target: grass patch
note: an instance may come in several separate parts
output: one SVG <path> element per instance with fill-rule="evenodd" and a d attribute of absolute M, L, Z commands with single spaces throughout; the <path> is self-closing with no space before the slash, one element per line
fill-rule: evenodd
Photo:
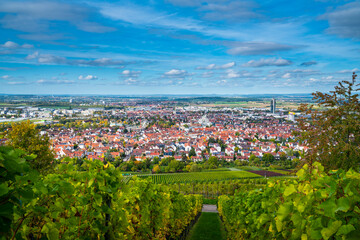
<path fill-rule="evenodd" d="M 295 175 L 290 173 L 292 172 L 289 171 L 279 170 L 268 170 L 270 171 L 283 174 L 286 175 Z"/>
<path fill-rule="evenodd" d="M 141 178 L 151 178 L 153 183 L 163 183 L 167 184 L 178 183 L 203 182 L 212 181 L 220 181 L 237 179 L 250 178 L 260 178 L 261 176 L 257 174 L 252 173 L 243 171 L 212 171 L 210 172 L 203 172 L 181 173 L 177 173 L 155 174 L 149 174 L 137 175 Z"/>
<path fill-rule="evenodd" d="M 226 234 L 218 214 L 216 213 L 207 212 L 203 212 L 200 217 L 198 221 L 191 230 L 187 240 L 219 240 L 226 239 Z"/>
<path fill-rule="evenodd" d="M 203 200 L 203 204 L 206 204 L 217 205 L 218 199 L 216 198 L 204 198 Z"/>
<path fill-rule="evenodd" d="M 202 172 L 209 172 L 224 171 L 232 171 L 228 168 L 217 168 L 215 169 L 203 169 Z"/>
<path fill-rule="evenodd" d="M 254 171 L 263 170 L 261 168 L 253 166 L 239 166 L 241 167 L 236 167 L 236 168 L 247 171 Z"/>

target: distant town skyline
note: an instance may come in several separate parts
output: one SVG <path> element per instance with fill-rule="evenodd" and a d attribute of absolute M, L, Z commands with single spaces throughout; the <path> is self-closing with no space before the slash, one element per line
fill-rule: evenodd
<path fill-rule="evenodd" d="M 297 1 L 255 1 L 219 0 L 203 1 L 199 0 L 99 1 L 47 1 L 1 0 L 0 8 L 0 94 L 93 94 L 100 95 L 213 94 L 226 95 L 308 93 L 316 91 L 330 91 L 340 80 L 350 80 L 353 71 L 358 72 L 360 67 L 360 1 L 311 0 Z"/>

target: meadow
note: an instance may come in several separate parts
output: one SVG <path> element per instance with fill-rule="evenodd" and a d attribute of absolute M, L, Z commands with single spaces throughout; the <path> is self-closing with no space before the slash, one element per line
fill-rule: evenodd
<path fill-rule="evenodd" d="M 250 178 L 261 178 L 262 176 L 252 173 L 244 171 L 214 171 L 212 172 L 203 172 L 181 173 L 157 174 L 148 174 L 140 175 L 142 174 L 136 175 L 140 178 L 151 178 L 152 182 L 157 184 L 160 183 L 170 184 L 175 183 L 201 182 L 218 181 L 237 179 Z"/>

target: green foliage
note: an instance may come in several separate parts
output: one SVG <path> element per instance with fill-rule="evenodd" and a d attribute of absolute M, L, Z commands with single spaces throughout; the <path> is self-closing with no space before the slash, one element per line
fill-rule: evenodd
<path fill-rule="evenodd" d="M 54 159 L 54 154 L 50 147 L 49 137 L 46 135 L 41 136 L 39 131 L 34 124 L 31 124 L 29 120 L 18 123 L 12 124 L 11 130 L 7 133 L 6 137 L 8 138 L 7 145 L 24 150 L 27 154 L 35 154 L 36 158 L 29 160 L 30 167 L 41 172 L 45 172 L 52 168 L 52 164 Z"/>
<path fill-rule="evenodd" d="M 34 182 L 37 178 L 38 174 L 30 169 L 26 161 L 34 159 L 34 156 L 25 156 L 24 151 L 17 149 L 13 149 L 9 147 L 0 146 L 0 235 L 0 239 L 11 239 L 11 226 L 14 222 L 13 220 L 14 208 L 20 205 L 24 202 L 33 199 L 32 189 L 28 185 L 23 183 Z"/>
<path fill-rule="evenodd" d="M 218 162 L 218 158 L 215 156 L 210 156 L 207 162 L 211 169 L 212 168 L 217 168 L 219 163 Z"/>
<path fill-rule="evenodd" d="M 179 191 L 180 193 L 187 194 L 198 194 L 202 195 L 206 198 L 215 198 L 221 195 L 234 195 L 238 191 L 247 192 L 251 190 L 257 189 L 264 188 L 267 181 L 266 179 L 239 179 L 235 180 L 216 181 L 204 182 L 198 182 L 180 183 L 166 184 L 169 188 L 175 191 Z"/>
<path fill-rule="evenodd" d="M 164 183 L 168 184 L 175 183 L 197 182 L 201 181 L 203 182 L 214 181 L 218 181 L 234 179 L 249 178 L 258 178 L 262 176 L 253 173 L 242 171 L 213 171 L 211 172 L 196 172 L 186 173 L 164 174 L 154 174 L 138 175 L 138 177 L 143 178 L 151 178 L 153 183 Z"/>
<path fill-rule="evenodd" d="M 340 168 L 347 170 L 351 168 L 358 169 L 360 161 L 360 107 L 359 96 L 356 92 L 360 90 L 356 88 L 360 85 L 356 83 L 356 76 L 354 72 L 352 81 L 343 81 L 332 91 L 328 94 L 319 92 L 313 93 L 314 98 L 318 107 L 326 109 L 322 111 L 314 110 L 314 105 L 303 105 L 298 109 L 304 113 L 311 116 L 310 121 L 305 118 L 299 118 L 299 131 L 295 133 L 300 141 L 305 143 L 310 148 L 305 157 L 307 163 L 311 166 L 313 162 L 318 161 L 322 163 L 326 171 Z"/>
<path fill-rule="evenodd" d="M 352 170 L 346 172 L 342 170 L 333 171 L 328 175 L 324 173 L 324 167 L 319 163 L 314 163 L 311 169 L 306 164 L 297 174 L 299 180 L 292 180 L 269 182 L 266 188 L 249 192 L 239 192 L 232 197 L 226 196 L 220 196 L 218 202 L 219 213 L 223 220 L 230 239 L 335 239 L 359 239 L 360 235 L 360 226 L 359 222 L 360 208 L 360 174 Z"/>
<path fill-rule="evenodd" d="M 275 159 L 275 157 L 270 153 L 265 153 L 264 155 L 263 153 L 262 161 L 264 161 L 266 163 L 273 163 Z"/>
<path fill-rule="evenodd" d="M 200 172 L 202 170 L 201 165 L 194 163 L 192 163 L 189 170 L 191 172 Z"/>
<path fill-rule="evenodd" d="M 146 180 L 132 179 L 123 179 L 121 172 L 109 163 L 105 165 L 100 161 L 85 160 L 80 167 L 74 159 L 67 158 L 58 164 L 54 172 L 43 176 L 39 176 L 32 172 L 26 164 L 25 159 L 20 158 L 22 152 L 0 148 L 1 172 L 0 195 L 0 224 L 2 236 L 6 238 L 13 237 L 17 239 L 161 239 L 178 236 L 186 226 L 202 209 L 202 197 L 198 195 L 181 195 L 165 186 L 156 185 Z"/>
<path fill-rule="evenodd" d="M 193 157 L 191 156 L 196 156 L 196 153 L 194 147 L 193 149 L 193 146 L 189 152 L 189 158 Z"/>

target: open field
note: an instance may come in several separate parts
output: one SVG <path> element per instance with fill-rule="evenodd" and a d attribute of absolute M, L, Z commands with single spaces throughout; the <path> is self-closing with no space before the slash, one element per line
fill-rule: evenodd
<path fill-rule="evenodd" d="M 290 171 L 285 170 L 269 170 L 269 171 L 282 174 L 287 175 L 293 175 L 296 174 L 291 172 L 293 171 L 289 170 Z"/>
<path fill-rule="evenodd" d="M 261 176 L 256 174 L 244 171 L 217 171 L 213 172 L 203 172 L 183 173 L 161 174 L 154 174 L 138 175 L 138 177 L 143 178 L 151 178 L 153 183 L 163 183 L 167 184 L 174 183 L 201 182 L 214 181 L 219 181 L 235 179 L 250 178 L 260 178 Z"/>

